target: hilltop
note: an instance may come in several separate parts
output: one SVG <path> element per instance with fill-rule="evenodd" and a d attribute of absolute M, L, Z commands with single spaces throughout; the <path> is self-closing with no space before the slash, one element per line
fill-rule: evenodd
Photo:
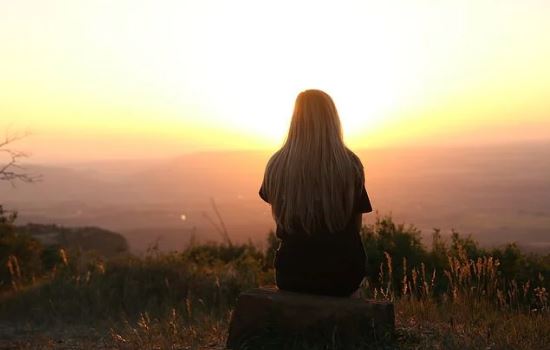
<path fill-rule="evenodd" d="M 16 228 L 17 232 L 21 234 L 27 234 L 41 242 L 46 247 L 55 247 L 97 254 L 106 258 L 111 258 L 129 252 L 127 241 L 122 235 L 111 231 L 96 227 L 64 227 L 53 224 L 47 225 L 30 223 Z"/>

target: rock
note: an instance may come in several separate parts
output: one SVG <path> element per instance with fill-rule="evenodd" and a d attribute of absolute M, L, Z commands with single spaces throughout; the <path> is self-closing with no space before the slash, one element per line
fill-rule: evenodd
<path fill-rule="evenodd" d="M 342 347 L 346 348 L 353 344 L 369 341 L 379 341 L 393 338 L 395 323 L 393 304 L 389 302 L 311 295 L 281 291 L 275 288 L 265 287 L 250 290 L 240 294 L 236 307 L 232 315 L 227 342 L 228 349 L 251 348 L 259 348 L 252 343 L 265 344 L 266 340 L 273 343 L 275 338 L 288 340 L 298 338 L 331 344 L 339 343 Z"/>

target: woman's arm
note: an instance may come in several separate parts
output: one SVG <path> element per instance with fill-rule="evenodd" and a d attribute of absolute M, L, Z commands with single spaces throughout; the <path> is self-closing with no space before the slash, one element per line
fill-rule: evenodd
<path fill-rule="evenodd" d="M 354 220 L 354 226 L 355 230 L 359 232 L 361 230 L 362 224 L 362 213 L 356 213 L 358 214 L 353 214 L 355 215 Z"/>

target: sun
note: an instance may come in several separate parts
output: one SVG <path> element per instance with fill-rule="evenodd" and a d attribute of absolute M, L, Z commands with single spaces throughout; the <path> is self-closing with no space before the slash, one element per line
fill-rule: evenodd
<path fill-rule="evenodd" d="M 522 2 L 477 7 L 460 3 L 433 4 L 423 1 L 377 2 L 356 1 L 322 2 L 280 0 L 275 6 L 252 0 L 218 1 L 164 1 L 159 4 L 142 0 L 92 3 L 74 1 L 63 5 L 63 10 L 36 0 L 30 13 L 29 2 L 12 2 L 0 24 L 0 58 L 0 107 L 1 123 L 21 128 L 32 127 L 33 133 L 41 135 L 43 142 L 34 147 L 53 157 L 86 154 L 97 158 L 154 155 L 207 149 L 274 148 L 281 144 L 287 132 L 295 97 L 301 90 L 315 88 L 327 92 L 336 102 L 346 139 L 361 147 L 447 139 L 452 133 L 457 138 L 469 137 L 471 130 L 488 130 L 488 136 L 501 127 L 501 138 L 518 125 L 528 124 L 525 130 L 542 137 L 548 134 L 549 69 L 550 43 L 543 34 L 550 30 L 548 14 L 539 4 Z"/>

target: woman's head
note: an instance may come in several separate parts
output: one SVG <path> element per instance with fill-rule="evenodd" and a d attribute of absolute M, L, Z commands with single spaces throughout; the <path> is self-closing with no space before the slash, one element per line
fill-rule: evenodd
<path fill-rule="evenodd" d="M 264 179 L 264 188 L 272 205 L 273 215 L 278 224 L 290 232 L 300 230 L 311 233 L 318 229 L 327 229 L 332 232 L 342 229 L 349 220 L 354 202 L 354 195 L 360 170 L 352 152 L 345 147 L 343 140 L 340 120 L 334 103 L 329 95 L 319 90 L 306 90 L 299 94 L 296 101 L 287 138 L 282 148 L 272 156 L 266 168 Z"/>
<path fill-rule="evenodd" d="M 334 103 L 331 97 L 321 90 L 305 90 L 298 95 L 296 99 L 290 127 L 287 138 L 287 143 L 299 144 L 307 146 L 312 145 L 316 146 L 322 143 L 328 142 L 343 145 L 343 138 L 340 120 Z"/>

